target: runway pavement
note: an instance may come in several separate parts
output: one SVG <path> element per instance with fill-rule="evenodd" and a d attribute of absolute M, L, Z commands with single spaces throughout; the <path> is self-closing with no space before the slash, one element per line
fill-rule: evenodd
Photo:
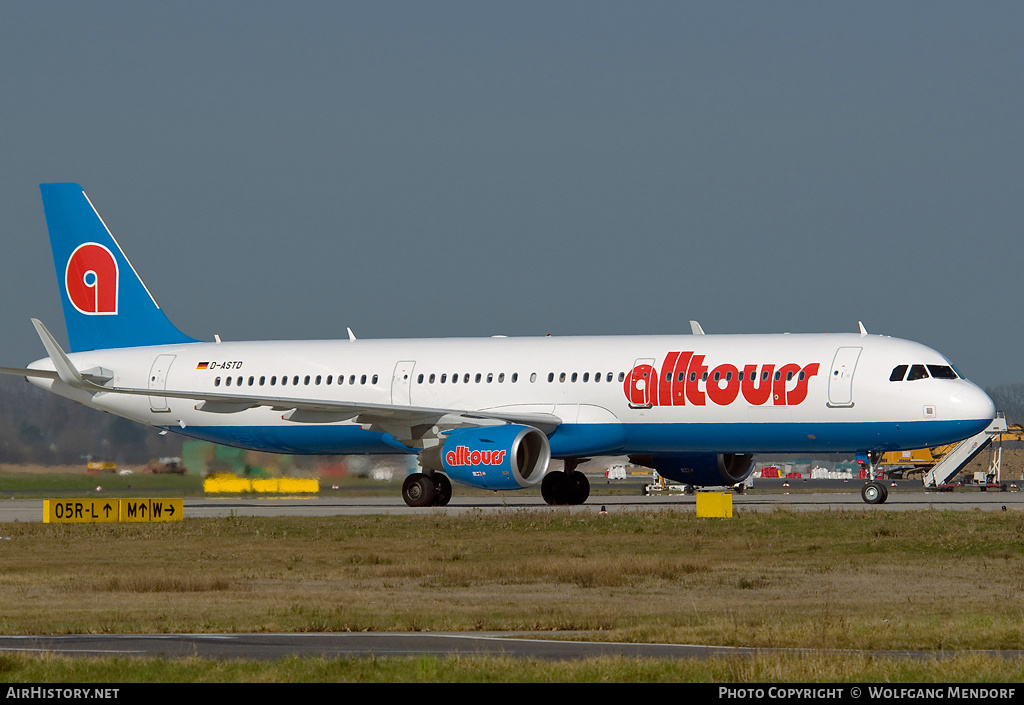
<path fill-rule="evenodd" d="M 635 658 L 709 658 L 715 656 L 751 656 L 758 653 L 790 654 L 813 650 L 797 649 L 759 649 L 739 647 L 587 641 L 587 633 L 563 633 L 560 640 L 532 638 L 530 633 L 462 632 L 430 633 L 382 633 L 363 633 L 198 634 L 68 635 L 0 636 L 0 652 L 43 653 L 65 656 L 113 656 L 130 657 L 238 659 L 272 660 L 287 656 L 335 658 L 482 655 L 559 660 L 612 656 Z M 963 651 L 901 651 L 862 652 L 878 657 L 915 658 L 943 658 L 964 655 Z M 1024 651 L 972 651 L 1009 658 L 1022 658 Z M 852 651 L 836 651 L 837 655 L 848 656 Z"/>
<path fill-rule="evenodd" d="M 639 486 L 635 495 L 601 495 L 595 492 L 585 505 L 573 507 L 548 507 L 538 495 L 507 492 L 481 496 L 455 495 L 447 507 L 411 508 L 406 506 L 396 490 L 392 496 L 363 496 L 359 494 L 329 493 L 315 497 L 208 497 L 184 499 L 184 518 L 205 518 L 235 516 L 334 516 L 388 514 L 426 515 L 525 510 L 594 513 L 605 509 L 608 513 L 641 510 L 695 512 L 696 499 L 694 495 L 670 494 L 640 495 Z M 859 511 L 962 510 L 978 509 L 986 511 L 1024 510 L 1024 492 L 1004 492 L 961 489 L 955 492 L 924 492 L 910 482 L 904 490 L 898 486 L 889 488 L 888 502 L 881 505 L 867 505 L 860 497 L 860 482 L 853 481 L 846 487 L 835 483 L 816 486 L 794 482 L 791 488 L 766 484 L 755 493 L 733 494 L 733 513 L 782 509 L 793 511 L 828 510 Z M 42 521 L 42 499 L 0 499 L 0 522 L 27 522 Z"/>
<path fill-rule="evenodd" d="M 581 640 L 569 641 L 530 638 L 525 634 L 471 633 L 418 633 L 235 634 L 75 635 L 0 637 L 0 651 L 39 652 L 70 656 L 117 656 L 178 657 L 275 659 L 291 655 L 306 657 L 397 657 L 431 655 L 499 655 L 559 660 L 613 655 L 670 658 L 705 657 L 716 655 L 746 655 L 754 653 L 754 649 L 665 644 L 604 643 Z"/>

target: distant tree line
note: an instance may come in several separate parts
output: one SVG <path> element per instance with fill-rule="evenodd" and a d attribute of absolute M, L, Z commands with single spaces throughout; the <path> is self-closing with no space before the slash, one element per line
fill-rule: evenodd
<path fill-rule="evenodd" d="M 997 410 L 1004 412 L 1008 424 L 1024 424 L 1024 384 L 1005 384 L 987 388 L 985 390 L 994 402 Z"/>
<path fill-rule="evenodd" d="M 151 459 L 167 456 L 180 456 L 183 438 L 174 434 L 159 435 L 159 430 L 106 413 L 98 411 L 35 387 L 22 378 L 8 375 L 0 375 L 0 463 L 17 464 L 73 465 L 86 462 L 88 456 L 115 461 L 123 465 L 142 465 Z"/>

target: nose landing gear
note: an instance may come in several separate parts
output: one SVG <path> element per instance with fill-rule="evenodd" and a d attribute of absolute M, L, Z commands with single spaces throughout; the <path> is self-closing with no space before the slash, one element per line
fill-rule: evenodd
<path fill-rule="evenodd" d="M 888 494 L 887 489 L 882 483 L 874 481 L 869 481 L 861 488 L 861 493 L 863 501 L 869 504 L 882 504 L 887 500 Z"/>
<path fill-rule="evenodd" d="M 863 501 L 869 504 L 881 504 L 885 503 L 888 497 L 888 493 L 887 489 L 883 483 L 876 480 L 876 469 L 883 455 L 878 452 L 868 452 L 866 459 L 868 467 L 867 476 L 868 480 L 862 488 L 861 493 Z"/>

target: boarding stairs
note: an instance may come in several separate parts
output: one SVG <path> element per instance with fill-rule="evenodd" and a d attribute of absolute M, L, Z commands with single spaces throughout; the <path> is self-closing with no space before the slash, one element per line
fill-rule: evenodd
<path fill-rule="evenodd" d="M 987 428 L 975 435 L 960 442 L 924 475 L 924 487 L 929 488 L 935 488 L 944 485 L 972 460 L 994 440 L 1007 430 L 1007 422 L 1001 411 Z"/>

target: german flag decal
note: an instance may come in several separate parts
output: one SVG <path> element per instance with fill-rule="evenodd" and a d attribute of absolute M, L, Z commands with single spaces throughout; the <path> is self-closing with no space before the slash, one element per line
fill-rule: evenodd
<path fill-rule="evenodd" d="M 200 362 L 199 364 L 198 362 L 196 369 L 199 370 L 204 370 L 208 369 L 209 363 L 210 362 Z"/>

